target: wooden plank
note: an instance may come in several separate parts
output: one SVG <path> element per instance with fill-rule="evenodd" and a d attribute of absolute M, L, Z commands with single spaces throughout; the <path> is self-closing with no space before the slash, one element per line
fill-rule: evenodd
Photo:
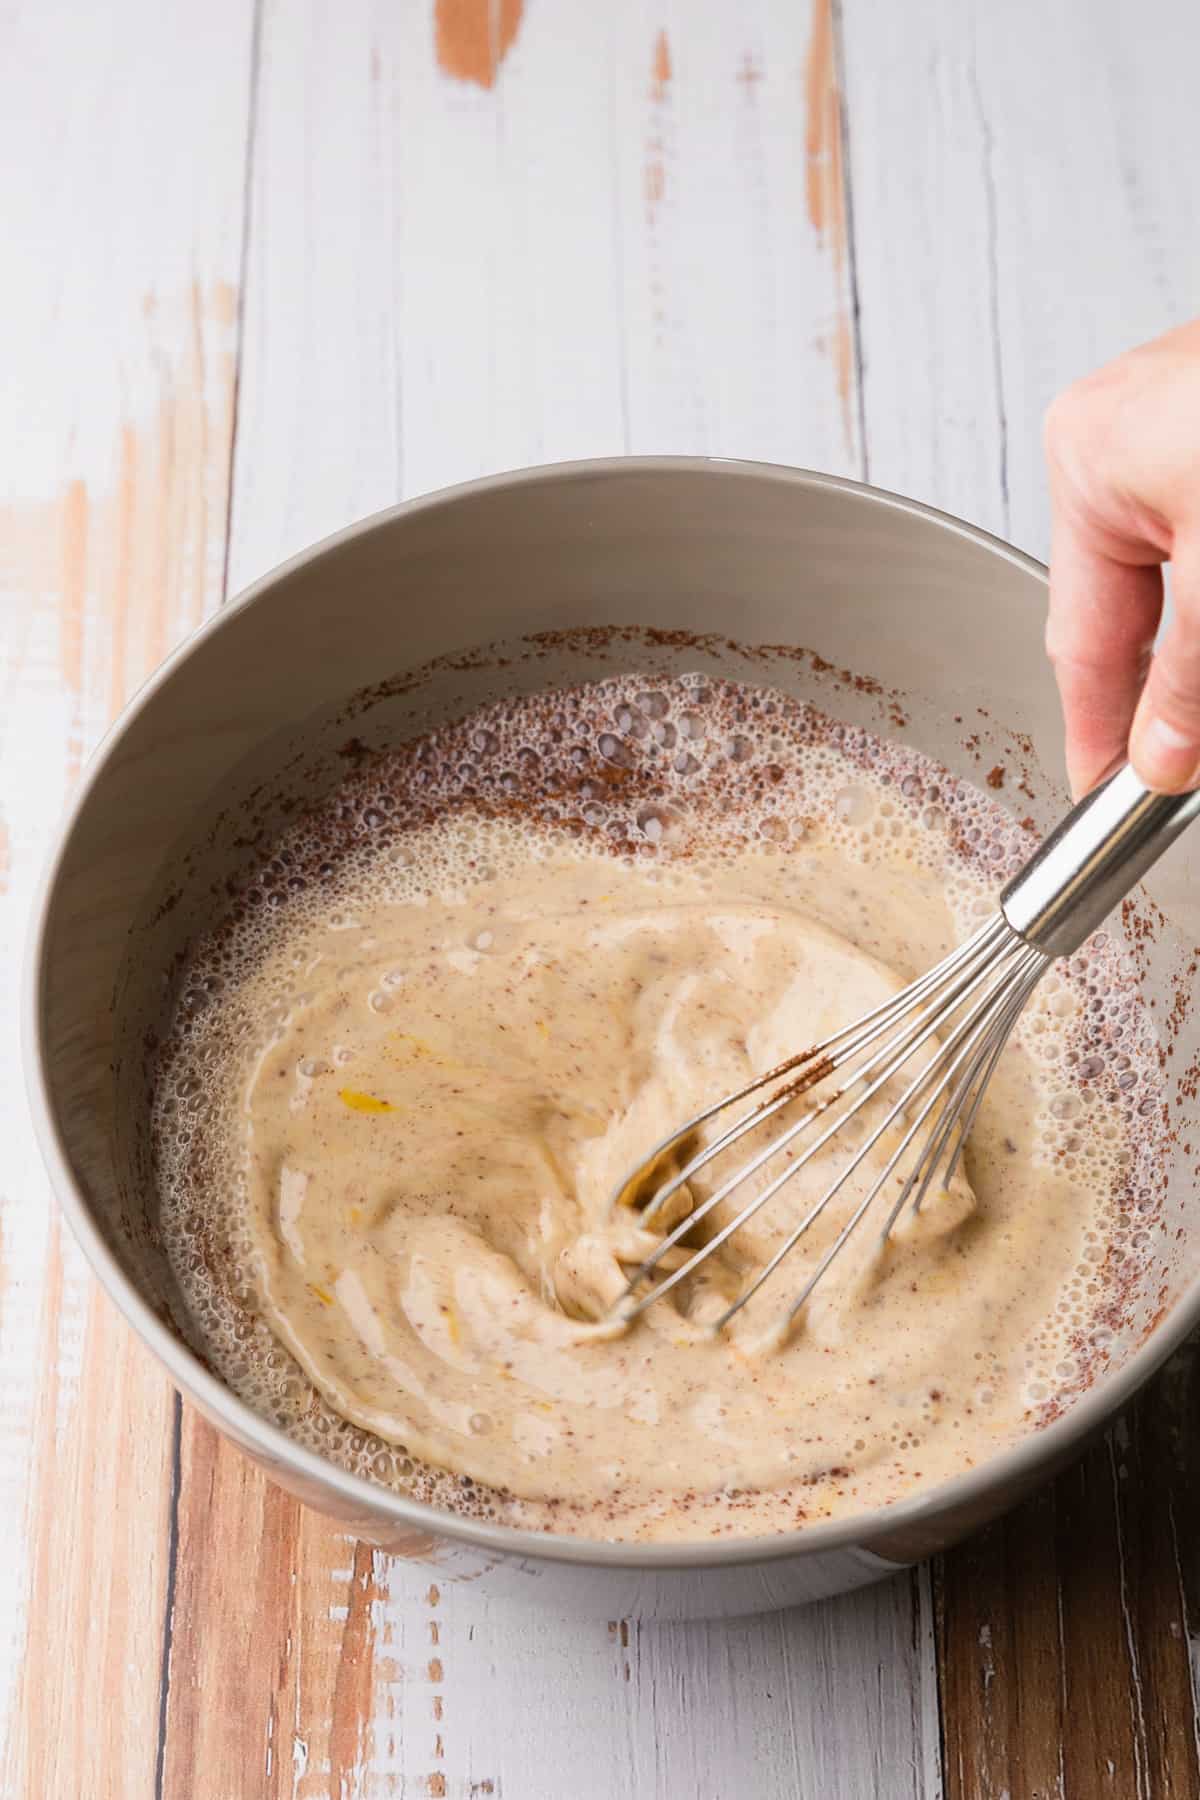
<path fill-rule="evenodd" d="M 949 7 L 937 0 L 845 0 L 843 26 L 857 290 L 863 369 L 863 397 L 872 479 L 962 514 L 1042 555 L 1048 547 L 1048 514 L 1040 451 L 1041 413 L 1058 388 L 1127 347 L 1193 314 L 1200 285 L 1200 192 L 1177 171 L 1195 166 L 1200 132 L 1193 100 L 1195 13 L 1181 0 L 1153 0 L 1133 9 L 1118 0 L 1066 0 L 1048 9 L 1026 0 L 999 7 L 977 0 Z"/>
<path fill-rule="evenodd" d="M 18 950 L 49 834 L 86 753 L 130 690 L 219 595 L 230 449 L 251 20 L 237 0 L 223 0 L 182 17 L 136 0 L 100 12 L 53 1 L 7 8 L 2 29 L 7 100 L 0 112 L 0 161 L 21 177 L 6 184 L 5 343 L 0 374 L 11 429 L 0 448 L 4 556 L 0 568 L 0 774 L 7 865 L 0 910 L 3 962 L 0 1019 L 6 1067 L 18 1067 Z M 167 1385 L 96 1290 L 50 1204 L 17 1079 L 0 1095 L 3 1413 L 0 1417 L 0 1511 L 7 1532 L 0 1567 L 0 1784 L 5 1795 L 144 1794 L 153 1791 L 168 1535 L 173 1402 Z"/>
<path fill-rule="evenodd" d="M 831 13 L 761 0 L 743 10 L 573 6 L 568 26 L 543 9 L 500 13 L 458 2 L 433 9 L 271 4 L 264 11 L 230 561 L 235 586 L 331 527 L 398 496 L 508 465 L 628 448 L 757 454 L 853 469 L 858 458 L 848 239 L 841 195 L 839 106 Z M 261 1481 L 185 1417 L 165 1792 L 182 1794 L 197 1768 L 249 1769 L 279 1792 L 287 1741 L 304 1746 L 298 1794 L 640 1794 L 657 1771 L 660 1791 L 821 1795 L 929 1796 L 939 1792 L 931 1614 L 926 1587 L 909 1577 L 820 1609 L 717 1628 L 587 1624 L 488 1599 L 378 1555 L 358 1569 L 336 1532 L 266 1500 Z M 223 1675 L 213 1646 L 251 1633 L 256 1654 L 237 1665 L 237 1707 L 200 1708 Z M 263 1568 L 241 1591 L 210 1555 L 210 1484 L 228 1569 Z M 371 1595 L 369 1638 L 349 1629 L 364 1580 Z"/>
<path fill-rule="evenodd" d="M 186 1800 L 198 1793 L 304 1799 L 365 1793 L 362 1781 L 374 1751 L 367 1732 L 374 1686 L 388 1671 L 377 1663 L 374 1620 L 377 1602 L 373 1553 L 276 1488 L 189 1409 L 185 1417 L 181 1447 L 177 1577 L 173 1597 L 161 1787 L 162 1800 Z"/>
<path fill-rule="evenodd" d="M 850 168 L 864 376 L 864 408 L 872 478 L 969 516 L 1045 555 L 1048 536 L 1038 421 L 1053 391 L 1091 366 L 1193 311 L 1200 269 L 1200 202 L 1169 171 L 1196 162 L 1200 135 L 1187 77 L 1195 29 L 1188 8 L 1160 0 L 1139 11 L 1078 0 L 1045 11 L 1030 4 L 890 7 L 882 0 L 855 0 L 844 9 L 844 60 L 850 112 Z M 1194 1351 L 1144 1396 L 1122 1431 L 1045 1494 L 941 1562 L 936 1579 L 948 1792 L 958 1797 L 1195 1794 L 1195 1631 L 1199 1571 L 1184 1520 L 1195 1507 L 1194 1465 L 1182 1448 L 1195 1427 Z"/>
<path fill-rule="evenodd" d="M 1184 1558 L 1194 1585 L 1196 1554 L 1190 1527 L 1194 1501 L 1197 1346 L 1192 1345 L 1144 1395 L 1109 1439 L 1041 1495 L 944 1560 L 938 1584 L 949 1792 L 976 1800 L 1006 1789 L 1013 1796 L 1133 1795 L 1193 1797 L 1200 1792 L 1189 1648 L 1188 1612 L 1180 1576 Z"/>

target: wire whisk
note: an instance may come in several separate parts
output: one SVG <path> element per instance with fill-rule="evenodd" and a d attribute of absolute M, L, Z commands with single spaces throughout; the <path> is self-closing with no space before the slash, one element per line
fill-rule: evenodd
<path fill-rule="evenodd" d="M 891 1180 L 899 1180 L 899 1191 L 880 1219 L 879 1243 L 886 1243 L 907 1205 L 919 1212 L 937 1176 L 945 1187 L 954 1176 L 995 1068 L 1028 998 L 1054 960 L 1075 950 L 1200 810 L 1200 793 L 1169 797 L 1150 792 L 1127 765 L 1073 809 L 1001 894 L 997 911 L 964 944 L 899 993 L 823 1041 L 705 1108 L 657 1144 L 614 1193 L 614 1204 L 641 1207 L 641 1226 L 650 1228 L 675 1198 L 716 1159 L 804 1095 L 819 1089 L 811 1106 L 683 1215 L 632 1273 L 610 1316 L 627 1324 L 692 1276 L 877 1099 L 883 1114 L 780 1244 L 713 1324 L 720 1332 L 775 1273 L 890 1131 L 900 1139 L 781 1317 L 780 1330 L 788 1330 Z M 709 1237 L 698 1229 L 762 1170 L 765 1184 Z M 693 1154 L 687 1154 L 697 1134 L 718 1116 L 772 1089 Z M 769 1165 L 783 1154 L 786 1162 L 776 1174 Z"/>

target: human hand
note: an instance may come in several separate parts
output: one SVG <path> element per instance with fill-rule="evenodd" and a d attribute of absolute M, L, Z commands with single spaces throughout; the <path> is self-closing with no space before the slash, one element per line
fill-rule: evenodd
<path fill-rule="evenodd" d="M 1143 781 L 1159 791 L 1180 792 L 1200 786 L 1200 326 L 1199 320 L 1129 353 L 1060 393 L 1046 416 L 1046 448 L 1053 516 L 1047 645 L 1063 702 L 1069 778 L 1076 797 L 1086 792 L 1128 755 Z M 1151 654 L 1163 604 L 1161 564 L 1172 562 L 1174 615 L 1157 656 Z"/>

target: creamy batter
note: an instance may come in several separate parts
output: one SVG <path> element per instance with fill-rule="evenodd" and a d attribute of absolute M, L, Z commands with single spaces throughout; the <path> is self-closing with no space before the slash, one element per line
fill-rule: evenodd
<path fill-rule="evenodd" d="M 825 739 L 814 748 L 777 712 L 756 742 L 753 718 L 723 749 L 746 794 L 739 826 L 702 794 L 686 805 L 706 733 L 678 730 L 689 691 L 640 707 L 616 692 L 608 751 L 658 738 L 674 772 L 673 805 L 634 806 L 647 855 L 543 820 L 490 816 L 474 796 L 348 857 L 324 892 L 238 964 L 233 994 L 183 1037 L 164 1093 L 212 1092 L 225 1199 L 192 1158 L 184 1184 L 175 1124 L 160 1132 L 167 1226 L 187 1185 L 193 1244 L 175 1263 L 223 1372 L 305 1435 L 403 1484 L 454 1475 L 476 1503 L 525 1524 L 640 1538 L 775 1529 L 880 1503 L 969 1466 L 1028 1429 L 1041 1401 L 1072 1372 L 1073 1337 L 1129 1149 L 1111 1120 L 1086 1143 L 1072 1067 L 1082 1041 L 1081 989 L 1052 974 L 998 1068 L 961 1170 L 881 1247 L 869 1220 L 846 1247 L 783 1342 L 772 1329 L 894 1149 L 894 1136 L 872 1153 L 771 1281 L 721 1337 L 709 1327 L 858 1148 L 867 1119 L 814 1159 L 703 1268 L 623 1332 L 605 1328 L 631 1272 L 713 1180 L 699 1178 L 650 1230 L 612 1195 L 650 1146 L 687 1116 L 876 1005 L 958 941 L 991 905 L 993 882 L 949 846 L 946 803 L 924 767 L 884 778 Z M 197 1253 L 196 1205 L 223 1208 L 227 1256 Z M 193 1072 L 223 1046 L 231 1073 L 223 1086 Z M 501 747 L 487 722 L 474 726 L 478 762 Z M 963 818 L 993 821 L 999 809 L 974 795 Z M 768 1127 L 773 1135 L 814 1102 L 809 1094 Z"/>

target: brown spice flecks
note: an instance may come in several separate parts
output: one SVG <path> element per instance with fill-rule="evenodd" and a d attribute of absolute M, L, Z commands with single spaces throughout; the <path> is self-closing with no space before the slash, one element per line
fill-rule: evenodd
<path fill-rule="evenodd" d="M 1003 787 L 1006 775 L 1005 767 L 998 763 L 988 773 L 986 778 L 988 786 L 994 790 L 998 790 Z"/>
<path fill-rule="evenodd" d="M 522 21 L 523 0 L 436 0 L 434 22 L 436 62 L 443 73 L 457 80 L 473 83 L 484 89 L 494 88 L 500 68 L 516 37 Z"/>

